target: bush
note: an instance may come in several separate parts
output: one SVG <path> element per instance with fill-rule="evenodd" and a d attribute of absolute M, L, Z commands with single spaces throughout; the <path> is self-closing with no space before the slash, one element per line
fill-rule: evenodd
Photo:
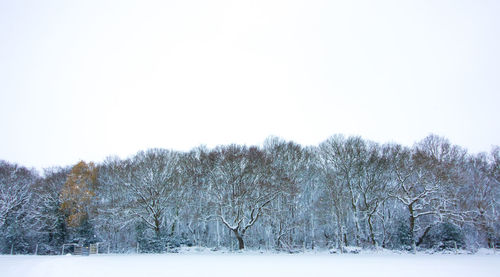
<path fill-rule="evenodd" d="M 395 247 L 398 248 L 407 250 L 411 249 L 413 243 L 412 241 L 412 237 L 410 233 L 410 228 L 406 221 L 400 221 L 400 223 L 398 226 L 396 230 L 395 237 Z"/>
<path fill-rule="evenodd" d="M 445 250 L 454 249 L 455 247 L 460 249 L 465 247 L 465 239 L 461 229 L 457 226 L 449 222 L 445 222 L 432 227 L 428 234 L 423 238 L 421 246 L 428 248 L 433 248 L 439 250 Z"/>
<path fill-rule="evenodd" d="M 137 241 L 139 244 L 139 251 L 143 253 L 154 253 L 175 252 L 179 247 L 183 245 L 191 246 L 194 244 L 184 236 L 179 237 L 169 234 L 171 233 L 162 232 L 158 235 L 153 233 L 151 229 L 147 228 L 143 222 L 136 224 L 136 229 Z"/>

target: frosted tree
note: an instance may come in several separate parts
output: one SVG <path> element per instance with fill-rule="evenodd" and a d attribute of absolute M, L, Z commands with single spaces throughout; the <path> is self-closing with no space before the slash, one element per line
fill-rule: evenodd
<path fill-rule="evenodd" d="M 452 147 L 444 140 L 438 137 L 433 136 L 429 136 L 421 142 L 412 150 L 399 146 L 393 147 L 391 155 L 391 165 L 395 178 L 395 185 L 394 190 L 391 196 L 395 197 L 404 206 L 408 213 L 410 242 L 414 252 L 417 245 L 421 243 L 423 239 L 431 228 L 438 222 L 442 222 L 445 217 L 451 220 L 460 218 L 459 212 L 455 209 L 456 205 L 456 197 L 449 193 L 449 190 L 453 190 L 458 181 L 453 174 L 463 154 L 460 150 Z M 420 234 L 418 241 L 416 235 L 417 230 Z M 417 221 L 421 222 L 420 226 Z"/>
<path fill-rule="evenodd" d="M 44 171 L 44 177 L 39 180 L 33 190 L 35 196 L 32 200 L 32 207 L 29 214 L 32 218 L 32 229 L 39 233 L 39 238 L 36 243 L 40 243 L 37 253 L 53 253 L 59 251 L 60 247 L 65 241 L 68 235 L 66 218 L 61 208 L 61 202 L 60 193 L 67 180 L 68 175 L 71 170 L 70 166 L 65 168 L 49 168 Z"/>
<path fill-rule="evenodd" d="M 213 196 L 217 210 L 217 214 L 223 225 L 233 232 L 238 241 L 238 249 L 245 249 L 244 237 L 249 228 L 253 226 L 264 213 L 264 208 L 279 194 L 276 188 L 269 180 L 269 175 L 268 168 L 269 160 L 264 153 L 255 147 L 248 148 L 235 145 L 231 145 L 226 147 L 219 147 L 210 153 L 210 158 L 213 162 L 213 167 L 210 173 L 210 186 L 209 191 Z"/>
<path fill-rule="evenodd" d="M 356 246 L 360 246 L 361 240 L 361 232 L 360 221 L 362 217 L 360 206 L 360 195 L 357 190 L 360 185 L 360 172 L 363 167 L 363 156 L 365 155 L 366 147 L 365 143 L 360 137 L 350 137 L 346 139 L 342 135 L 337 135 L 332 137 L 320 144 L 320 155 L 323 166 L 326 170 L 329 181 L 328 182 L 330 190 L 338 196 L 333 196 L 339 201 L 344 201 L 346 195 L 352 212 L 352 219 L 355 229 L 353 230 L 355 243 Z M 340 210 L 344 203 L 338 205 Z"/>
<path fill-rule="evenodd" d="M 31 231 L 30 216 L 30 210 L 32 209 L 31 202 L 34 196 L 32 192 L 33 187 L 38 178 L 36 172 L 20 166 L 2 161 L 0 161 L 0 240 L 2 252 L 6 253 L 16 251 L 26 252 L 29 246 L 29 237 L 33 235 Z"/>
<path fill-rule="evenodd" d="M 291 250 L 294 243 L 292 233 L 297 232 L 299 228 L 304 228 L 308 227 L 304 223 L 302 213 L 308 213 L 308 216 L 311 220 L 310 224 L 313 224 L 314 216 L 308 208 L 310 203 L 303 203 L 305 183 L 314 178 L 308 178 L 308 167 L 312 154 L 306 151 L 299 145 L 295 143 L 285 141 L 275 137 L 270 137 L 265 141 L 263 150 L 270 160 L 269 168 L 270 172 L 270 182 L 281 191 L 275 200 L 270 206 L 271 219 L 269 223 L 275 230 L 276 239 L 274 239 L 278 248 L 284 248 Z M 302 237 L 308 234 L 300 232 Z M 313 239 L 314 235 L 311 235 L 311 244 Z M 312 228 L 315 226 L 308 226 Z"/>
<path fill-rule="evenodd" d="M 336 222 L 336 247 L 342 251 L 344 246 L 348 245 L 347 236 L 347 228 L 346 219 L 348 215 L 348 206 L 349 198 L 347 190 L 337 172 L 337 169 L 335 163 L 335 153 L 330 148 L 330 144 L 324 143 L 319 146 L 317 158 L 321 171 L 321 180 L 325 187 L 327 192 L 327 198 L 329 202 L 331 201 L 333 211 Z"/>
<path fill-rule="evenodd" d="M 368 143 L 366 150 L 362 152 L 362 167 L 359 173 L 359 180 L 356 184 L 357 186 L 357 190 L 360 195 L 361 201 L 360 208 L 363 213 L 363 217 L 368 227 L 369 241 L 373 246 L 377 245 L 375 221 L 379 216 L 379 211 L 381 206 L 384 205 L 389 196 L 388 195 L 388 189 L 390 181 L 389 166 L 389 162 L 388 158 L 379 145 L 375 143 Z"/>
<path fill-rule="evenodd" d="M 182 197 L 183 201 L 179 201 L 179 217 L 183 226 L 182 233 L 188 233 L 193 244 L 200 245 L 214 245 L 220 248 L 222 241 L 221 237 L 222 227 L 219 218 L 215 215 L 217 212 L 213 204 L 212 194 L 208 193 L 210 172 L 213 170 L 213 165 L 208 157 L 210 151 L 205 147 L 198 147 L 182 155 L 181 163 L 183 184 L 182 191 Z"/>
<path fill-rule="evenodd" d="M 408 233 L 412 249 L 415 251 L 416 246 L 415 235 L 416 221 L 419 217 L 431 214 L 435 211 L 432 210 L 432 202 L 437 201 L 437 196 L 438 186 L 434 182 L 426 182 L 425 171 L 412 160 L 412 151 L 396 144 L 392 150 L 392 168 L 396 180 L 394 190 L 391 195 L 397 199 L 407 210 L 409 226 Z"/>
<path fill-rule="evenodd" d="M 28 203 L 30 199 L 31 195 L 30 189 L 34 180 L 33 173 L 26 168 L 13 165 L 3 161 L 0 161 L 0 227 L 5 225 L 8 217 Z"/>
<path fill-rule="evenodd" d="M 463 197 L 459 192 L 461 188 L 465 185 L 464 180 L 463 167 L 467 154 L 465 150 L 457 146 L 451 144 L 447 139 L 434 135 L 430 135 L 417 144 L 415 148 L 414 161 L 426 171 L 428 178 L 428 182 L 434 182 L 438 188 L 435 194 L 437 199 L 433 201 L 431 213 L 426 217 L 427 221 L 422 234 L 417 242 L 417 246 L 420 244 L 431 229 L 440 224 L 461 224 L 465 218 L 465 213 L 459 206 L 459 200 Z"/>
<path fill-rule="evenodd" d="M 121 181 L 128 193 L 132 198 L 130 201 L 130 209 L 135 216 L 141 219 L 144 224 L 153 231 L 157 238 L 161 237 L 162 230 L 168 222 L 167 214 L 172 206 L 172 202 L 176 200 L 175 196 L 180 183 L 179 176 L 179 154 L 176 152 L 158 149 L 151 149 L 145 152 L 140 152 L 129 161 L 125 172 L 126 176 Z"/>
<path fill-rule="evenodd" d="M 136 219 L 131 208 L 131 202 L 133 197 L 124 184 L 130 170 L 127 166 L 127 162 L 121 160 L 117 157 L 109 157 L 99 166 L 98 189 L 96 193 L 96 202 L 98 202 L 97 213 L 95 217 L 92 221 L 95 227 L 95 231 L 98 237 L 104 242 L 108 243 L 111 251 L 120 252 L 136 244 L 136 236 L 134 223 Z"/>
<path fill-rule="evenodd" d="M 480 237 L 477 242 L 480 245 L 485 245 L 492 247 L 498 237 L 500 237 L 499 225 L 500 217 L 499 219 L 500 180 L 499 176 L 500 170 L 499 164 L 498 148 L 493 150 L 490 156 L 483 153 L 469 157 L 464 171 L 467 185 L 460 190 L 461 196 L 468 196 L 459 198 L 461 207 L 466 214 L 466 220 L 474 224 L 480 233 Z"/>

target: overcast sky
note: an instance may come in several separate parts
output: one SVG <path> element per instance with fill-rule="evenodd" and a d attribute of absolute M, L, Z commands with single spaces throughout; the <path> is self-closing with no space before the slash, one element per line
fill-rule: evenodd
<path fill-rule="evenodd" d="M 228 143 L 260 144 L 271 134 L 306 145 L 315 145 L 334 134 L 357 135 L 382 143 L 395 142 L 410 146 L 431 133 L 443 136 L 473 152 L 490 151 L 492 145 L 500 145 L 500 1 L 421 1 L 163 1 L 0 1 L 0 159 L 38 168 L 74 164 L 80 159 L 99 162 L 109 155 L 124 157 L 152 147 L 187 150 L 204 143 L 209 147 Z"/>

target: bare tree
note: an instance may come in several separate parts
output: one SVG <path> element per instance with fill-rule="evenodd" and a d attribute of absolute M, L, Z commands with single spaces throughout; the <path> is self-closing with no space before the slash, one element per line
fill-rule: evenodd
<path fill-rule="evenodd" d="M 268 165 L 269 161 L 266 156 L 265 153 L 254 147 L 249 148 L 233 145 L 225 147 L 219 147 L 210 154 L 214 166 L 210 173 L 210 187 L 209 192 L 213 194 L 213 198 L 217 207 L 218 217 L 227 228 L 233 232 L 237 239 L 239 249 L 244 249 L 244 237 L 249 228 L 253 226 L 264 213 L 264 208 L 276 197 L 278 193 L 275 187 L 269 180 Z"/>
<path fill-rule="evenodd" d="M 472 222 L 480 232 L 481 236 L 479 244 L 482 245 L 486 240 L 486 245 L 492 247 L 498 234 L 499 216 L 500 181 L 499 176 L 500 171 L 498 155 L 498 148 L 493 150 L 490 156 L 483 153 L 469 157 L 464 171 L 467 185 L 460 190 L 460 194 L 468 196 L 459 198 L 461 210 L 465 212 L 467 221 Z"/>
<path fill-rule="evenodd" d="M 91 221 L 94 225 L 97 236 L 109 245 L 111 251 L 119 252 L 134 244 L 131 240 L 135 240 L 135 233 L 133 224 L 137 218 L 134 213 L 135 209 L 131 209 L 132 203 L 130 202 L 134 199 L 133 192 L 129 191 L 125 185 L 129 179 L 128 171 L 130 168 L 128 162 L 120 160 L 118 157 L 108 157 L 99 167 L 98 184 L 98 189 L 96 192 L 97 212 L 95 218 Z"/>
<path fill-rule="evenodd" d="M 357 183 L 357 189 L 361 197 L 361 210 L 368 226 L 369 238 L 370 243 L 375 247 L 377 244 L 374 221 L 377 217 L 378 211 L 388 198 L 388 188 L 390 180 L 390 175 L 388 174 L 389 166 L 389 162 L 388 157 L 386 157 L 381 147 L 375 143 L 368 143 L 363 156 L 363 163 L 360 172 L 360 179 Z"/>
<path fill-rule="evenodd" d="M 309 216 L 310 222 L 311 233 L 314 232 L 314 216 L 309 208 L 313 208 L 313 205 L 309 205 L 304 198 L 311 195 L 305 195 L 306 184 L 311 182 L 314 179 L 308 175 L 309 170 L 308 166 L 312 157 L 312 153 L 307 151 L 297 144 L 292 142 L 287 142 L 281 139 L 274 137 L 270 137 L 265 141 L 263 150 L 270 160 L 269 168 L 270 172 L 270 181 L 280 192 L 275 201 L 270 206 L 272 215 L 270 223 L 276 231 L 275 243 L 277 248 L 285 248 L 290 251 L 293 247 L 293 240 L 292 233 L 300 227 L 306 228 L 305 217 Z M 305 243 L 306 232 L 301 232 L 302 240 Z M 314 235 L 310 234 L 311 242 L 314 246 Z"/>
<path fill-rule="evenodd" d="M 355 227 L 354 232 L 355 245 L 360 247 L 361 239 L 361 235 L 360 220 L 361 216 L 360 205 L 360 195 L 357 191 L 360 180 L 360 172 L 363 168 L 363 155 L 365 155 L 366 147 L 365 142 L 359 137 L 350 137 L 346 139 L 340 135 L 332 136 L 332 137 L 320 144 L 321 157 L 324 165 L 334 177 L 338 189 L 336 191 L 340 196 L 343 192 L 347 194 L 350 207 L 352 210 L 352 219 Z"/>
<path fill-rule="evenodd" d="M 35 196 L 32 200 L 33 202 L 31 211 L 32 223 L 31 228 L 40 234 L 40 239 L 41 247 L 45 246 L 45 250 L 49 253 L 55 251 L 64 241 L 68 236 L 66 223 L 64 215 L 60 209 L 61 205 L 60 193 L 66 181 L 71 168 L 52 168 L 44 170 L 44 177 L 39 180 L 33 190 Z"/>
<path fill-rule="evenodd" d="M 330 143 L 322 143 L 319 148 L 317 157 L 319 161 L 318 163 L 321 169 L 321 179 L 328 193 L 328 198 L 332 202 L 333 210 L 336 220 L 336 227 L 337 231 L 336 238 L 336 242 L 337 248 L 343 251 L 343 247 L 347 245 L 347 228 L 345 220 L 346 220 L 348 211 L 348 195 L 347 188 L 343 183 L 337 172 L 335 160 L 336 155 Z"/>
<path fill-rule="evenodd" d="M 412 150 L 399 146 L 394 146 L 392 150 L 392 169 L 396 180 L 394 190 L 391 195 L 400 201 L 408 211 L 409 225 L 409 233 L 413 251 L 426 235 L 432 226 L 446 218 L 453 220 L 461 219 L 460 213 L 455 209 L 456 205 L 456 197 L 448 192 L 458 181 L 456 173 L 458 168 L 458 163 L 466 153 L 457 148 L 453 147 L 444 139 L 431 135 L 418 144 Z M 417 225 L 417 220 L 421 220 L 422 223 L 427 222 L 425 227 Z M 421 234 L 417 241 L 416 231 L 420 231 Z"/>
<path fill-rule="evenodd" d="M 152 149 L 145 152 L 140 152 L 129 161 L 128 161 L 124 172 L 125 176 L 121 177 L 122 184 L 131 197 L 131 205 L 129 208 L 135 216 L 141 219 L 147 226 L 153 230 L 157 237 L 160 237 L 162 229 L 168 221 L 166 217 L 169 208 L 175 200 L 175 194 L 180 184 L 179 175 L 179 154 L 172 151 L 157 149 Z"/>
<path fill-rule="evenodd" d="M 11 254 L 17 249 L 25 253 L 29 243 L 26 238 L 33 235 L 31 232 L 31 211 L 34 207 L 31 204 L 34 196 L 32 192 L 34 186 L 38 178 L 38 174 L 34 171 L 21 166 L 0 161 L 0 246 L 5 253 L 9 248 Z"/>
<path fill-rule="evenodd" d="M 35 179 L 35 174 L 26 168 L 11 164 L 4 161 L 0 161 L 0 228 L 6 223 L 7 217 L 21 208 L 30 201 L 31 193 L 31 188 Z"/>

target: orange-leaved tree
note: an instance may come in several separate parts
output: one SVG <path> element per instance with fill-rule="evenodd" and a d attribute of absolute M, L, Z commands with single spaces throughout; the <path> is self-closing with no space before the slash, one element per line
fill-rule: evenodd
<path fill-rule="evenodd" d="M 95 195 L 93 187 L 94 188 L 97 181 L 97 167 L 91 162 L 88 164 L 83 161 L 81 161 L 74 166 L 69 174 L 60 194 L 61 204 L 61 209 L 67 217 L 66 219 L 69 227 L 77 227 L 81 225 L 84 220 L 88 219 L 89 213 L 89 209 L 92 199 Z"/>

